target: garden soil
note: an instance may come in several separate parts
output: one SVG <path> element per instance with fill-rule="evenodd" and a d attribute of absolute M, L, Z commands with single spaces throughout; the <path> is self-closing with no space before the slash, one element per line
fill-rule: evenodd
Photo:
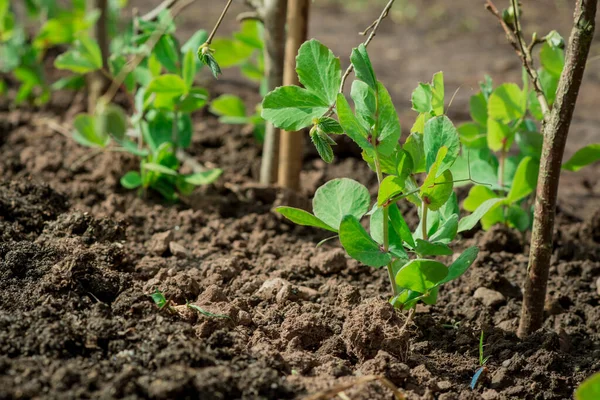
<path fill-rule="evenodd" d="M 120 187 L 119 179 L 125 171 L 139 167 L 134 156 L 118 153 L 98 153 L 76 144 L 68 135 L 70 120 L 85 102 L 61 92 L 44 110 L 11 110 L 5 101 L 0 109 L 0 399 L 301 399 L 370 374 L 385 377 L 410 399 L 570 399 L 577 384 L 600 368 L 600 165 L 595 165 L 579 174 L 563 174 L 544 328 L 522 342 L 514 335 L 522 299 L 520 287 L 527 271 L 528 238 L 503 227 L 467 233 L 460 249 L 477 244 L 482 251 L 465 276 L 443 287 L 437 306 L 420 306 L 405 332 L 406 314 L 395 311 L 388 303 L 389 285 L 385 271 L 371 269 L 347 258 L 335 241 L 316 249 L 326 233 L 286 223 L 270 210 L 279 203 L 306 206 L 315 188 L 332 178 L 348 175 L 375 190 L 374 174 L 364 167 L 351 144 L 340 143 L 337 162 L 326 166 L 308 146 L 301 195 L 255 185 L 261 149 L 247 128 L 222 125 L 205 110 L 195 115 L 195 134 L 189 154 L 205 165 L 223 167 L 224 175 L 216 184 L 200 189 L 177 204 L 167 204 L 151 194 L 143 198 Z M 398 108 L 405 107 L 411 86 L 430 77 L 430 69 L 443 68 L 450 87 L 475 82 L 487 71 L 499 80 L 510 79 L 516 66 L 491 18 L 480 17 L 479 26 L 463 33 L 462 22 L 472 1 L 457 1 L 456 8 L 446 9 L 449 33 L 432 22 L 401 23 L 381 31 L 372 48 L 399 52 L 398 60 L 373 57 L 385 83 L 393 86 Z M 600 87 L 600 63 L 590 67 L 568 150 L 600 139 L 597 91 Z M 347 14 L 347 25 L 339 25 L 341 8 L 315 7 L 315 36 L 332 37 L 345 28 L 346 38 L 335 46 L 352 45 L 347 37 L 368 25 L 363 15 Z M 377 381 L 350 387 L 343 392 L 349 399 L 393 399 L 391 390 Z M 255 102 L 254 88 L 242 86 L 234 75 L 209 86 L 212 95 L 233 92 Z M 433 57 L 426 63 L 411 61 L 417 35 L 430 37 Z M 481 330 L 485 333 L 485 355 L 491 357 L 475 391 L 468 386 L 479 365 L 478 347 Z M 463 54 L 466 69 L 438 61 L 440 42 Z M 468 90 L 459 93 L 448 114 L 457 122 L 467 119 Z M 159 311 L 149 295 L 159 288 L 172 306 Z M 554 17 L 559 1 L 532 17 L 534 24 L 546 15 Z M 493 62 L 480 54 L 495 54 L 506 70 L 486 69 Z M 433 12 L 445 2 L 428 2 L 422 11 Z M 402 126 L 409 126 L 414 114 L 401 113 Z M 416 216 L 405 206 L 406 217 L 414 225 Z M 404 32 L 407 42 L 405 46 L 396 39 Z M 188 303 L 213 315 L 195 312 Z M 182 26 L 189 26 L 193 18 L 188 15 Z M 569 18 L 558 15 L 562 27 Z M 318 25 L 326 20 L 337 26 Z M 208 26 L 208 16 L 199 19 Z"/>

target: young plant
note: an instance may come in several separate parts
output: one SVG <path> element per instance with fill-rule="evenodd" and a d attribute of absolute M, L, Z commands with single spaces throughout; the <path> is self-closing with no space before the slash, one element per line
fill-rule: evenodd
<path fill-rule="evenodd" d="M 466 177 L 473 169 L 473 179 L 485 184 L 473 186 L 463 204 L 464 210 L 473 212 L 480 204 L 490 199 L 502 199 L 480 220 L 485 231 L 495 224 L 505 224 L 523 232 L 531 228 L 533 212 L 533 203 L 531 199 L 537 184 L 543 139 L 540 129 L 544 116 L 535 90 L 529 88 L 528 78 L 524 70 L 523 89 L 512 83 L 506 83 L 494 88 L 491 78 L 487 77 L 485 81 L 480 83 L 481 91 L 470 98 L 470 113 L 473 121 L 460 125 L 458 129 L 465 152 L 454 165 L 452 170 L 456 177 Z M 555 30 L 536 42 L 542 45 L 540 55 L 541 67 L 536 70 L 548 105 L 551 109 L 555 100 L 558 82 L 564 66 L 564 40 Z M 591 163 L 600 159 L 600 144 L 592 144 L 580 150 L 562 166 L 563 170 L 576 171 Z"/>
<path fill-rule="evenodd" d="M 471 389 L 474 390 L 482 374 L 487 373 L 488 369 L 487 370 L 486 364 L 490 357 L 484 357 L 484 332 L 482 331 L 480 336 L 479 345 L 479 367 L 475 373 L 471 381 L 470 386 Z"/>
<path fill-rule="evenodd" d="M 391 303 L 400 308 L 414 308 L 418 301 L 435 304 L 440 286 L 461 276 L 475 260 L 479 250 L 475 247 L 467 248 L 449 267 L 431 257 L 454 254 L 449 245 L 459 233 L 472 228 L 494 203 L 487 202 L 470 216 L 460 219 L 451 168 L 459 155 L 460 145 L 459 135 L 449 118 L 444 115 L 443 74 L 434 76 L 435 93 L 422 85 L 412 96 L 422 98 L 419 103 L 423 111 L 432 115 L 423 124 L 423 131 L 412 133 L 402 147 L 399 143 L 401 126 L 387 89 L 377 80 L 364 44 L 353 50 L 350 58 L 357 79 L 352 83 L 351 96 L 355 106 L 353 110 L 343 93 L 338 93 L 342 80 L 340 62 L 327 47 L 314 39 L 302 44 L 297 57 L 296 69 L 301 86 L 283 86 L 269 93 L 263 101 L 263 118 L 284 130 L 293 131 L 310 128 L 310 137 L 322 158 L 329 163 L 333 158 L 333 141 L 330 135 L 347 134 L 363 151 L 363 158 L 377 175 L 379 186 L 377 200 L 372 204 L 368 189 L 356 181 L 345 178 L 332 180 L 318 189 L 313 200 L 313 213 L 290 207 L 278 207 L 277 211 L 297 224 L 318 227 L 335 233 L 349 256 L 368 266 L 375 268 L 386 267 L 392 288 Z M 404 198 L 419 209 L 420 224 L 413 233 L 402 216 L 396 203 Z M 365 216 L 369 218 L 369 232 L 360 223 Z M 417 184 L 419 175 L 424 175 L 421 185 Z M 331 118 L 336 113 L 339 120 Z"/>
<path fill-rule="evenodd" d="M 130 31 L 115 39 L 121 49 L 110 56 L 108 71 L 103 68 L 99 45 L 92 38 L 81 37 L 71 49 L 57 58 L 55 65 L 61 69 L 66 69 L 81 77 L 99 70 L 114 83 L 122 77 L 122 82 L 118 86 L 130 101 L 134 114 L 128 117 L 123 109 L 114 104 L 107 104 L 101 98 L 94 115 L 78 114 L 74 123 L 74 139 L 83 145 L 113 151 L 125 151 L 142 158 L 139 171 L 130 171 L 121 178 L 122 185 L 128 189 L 155 190 L 168 200 L 175 200 L 181 195 L 188 195 L 195 186 L 209 184 L 218 178 L 222 171 L 218 169 L 205 170 L 185 175 L 178 173 L 181 165 L 177 152 L 190 146 L 193 130 L 191 114 L 205 106 L 209 93 L 203 88 L 195 86 L 195 77 L 201 65 L 196 58 L 195 50 L 206 37 L 206 32 L 198 31 L 181 47 L 174 35 L 175 26 L 167 10 L 158 16 L 156 23 L 138 20 L 139 32 Z M 129 71 L 128 56 L 138 57 L 139 63 Z M 151 47 L 150 51 L 145 50 L 144 46 Z M 150 42 L 156 43 L 154 47 L 149 46 Z"/>

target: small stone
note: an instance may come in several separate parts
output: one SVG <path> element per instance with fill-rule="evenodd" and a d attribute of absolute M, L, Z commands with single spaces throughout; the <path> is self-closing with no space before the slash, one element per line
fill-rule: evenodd
<path fill-rule="evenodd" d="M 490 389 L 482 393 L 481 398 L 484 400 L 495 400 L 500 399 L 500 395 L 499 394 L 496 390 Z"/>
<path fill-rule="evenodd" d="M 498 306 L 502 304 L 506 301 L 505 297 L 499 292 L 484 287 L 480 287 L 474 293 L 473 297 L 480 300 L 483 304 L 489 307 L 493 307 Z"/>
<path fill-rule="evenodd" d="M 439 390 L 444 391 L 448 390 L 452 387 L 452 383 L 449 381 L 445 380 L 437 383 Z"/>
<path fill-rule="evenodd" d="M 178 306 L 173 306 L 174 309 L 182 320 L 192 323 L 196 321 L 197 319 L 197 313 L 195 312 L 186 305 L 176 305 Z"/>
<path fill-rule="evenodd" d="M 287 280 L 280 278 L 274 278 L 265 281 L 255 294 L 264 300 L 270 300 L 274 299 L 281 290 L 286 286 L 292 285 Z"/>
<path fill-rule="evenodd" d="M 243 326 L 247 326 L 251 325 L 253 321 L 251 316 L 248 312 L 241 310 L 238 314 L 238 323 Z"/>
<path fill-rule="evenodd" d="M 169 243 L 171 242 L 173 235 L 172 231 L 164 231 L 166 232 L 157 233 L 153 235 L 148 244 L 148 250 L 149 252 L 158 256 L 162 256 L 166 253 L 169 248 Z"/>
<path fill-rule="evenodd" d="M 512 384 L 512 379 L 509 373 L 507 368 L 499 368 L 492 374 L 491 381 L 491 387 L 494 389 L 502 389 Z"/>
<path fill-rule="evenodd" d="M 507 332 L 515 332 L 517 328 L 518 320 L 517 318 L 512 318 L 514 319 L 505 320 L 498 323 L 497 327 Z"/>
<path fill-rule="evenodd" d="M 438 399 L 441 400 L 458 400 L 459 398 L 457 394 L 455 393 L 443 393 L 439 395 Z"/>
<path fill-rule="evenodd" d="M 600 295 L 600 278 L 598 278 L 596 282 L 596 290 L 598 295 Z"/>
<path fill-rule="evenodd" d="M 169 249 L 172 255 L 178 258 L 182 259 L 186 258 L 190 256 L 190 253 L 184 246 L 177 242 L 171 241 L 169 244 Z"/>

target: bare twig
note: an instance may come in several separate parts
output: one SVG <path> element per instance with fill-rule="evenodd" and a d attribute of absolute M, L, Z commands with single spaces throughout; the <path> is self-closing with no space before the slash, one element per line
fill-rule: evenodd
<path fill-rule="evenodd" d="M 504 20 L 497 8 L 491 0 L 486 0 L 486 9 L 492 13 L 498 20 L 506 35 L 507 39 L 521 60 L 524 67 L 532 83 L 538 99 L 544 118 L 545 123 L 550 115 L 550 108 L 546 97 L 544 94 L 540 80 L 533 62 L 531 52 L 537 41 L 534 39 L 531 45 L 527 46 L 522 32 L 518 2 L 517 0 L 511 0 L 514 11 L 514 29 L 509 26 Z"/>
<path fill-rule="evenodd" d="M 389 1 L 383 10 L 378 19 L 373 22 L 364 32 L 361 32 L 361 35 L 365 35 L 367 31 L 372 31 L 371 32 L 367 39 L 363 44 L 367 47 L 376 35 L 376 34 L 381 23 L 387 16 L 389 12 L 395 1 L 396 0 L 389 0 Z M 351 63 L 345 72 L 342 79 L 339 91 L 340 93 L 343 92 L 346 80 L 354 68 Z"/>
<path fill-rule="evenodd" d="M 356 380 L 352 382 L 343 383 L 305 398 L 303 400 L 326 400 L 333 397 L 346 390 L 356 386 L 362 385 L 370 382 L 377 381 L 392 391 L 396 400 L 403 400 L 406 398 L 393 383 L 383 376 L 375 375 L 365 375 L 367 376 L 360 377 Z"/>

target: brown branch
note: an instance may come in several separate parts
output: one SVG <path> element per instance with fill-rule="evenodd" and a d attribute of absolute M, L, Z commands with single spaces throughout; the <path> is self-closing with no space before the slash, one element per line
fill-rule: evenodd
<path fill-rule="evenodd" d="M 582 81 L 595 29 L 595 19 L 598 0 L 577 0 L 574 17 L 574 22 L 565 57 L 565 65 L 559 81 L 555 105 L 543 130 L 544 136 L 536 197 L 528 271 L 525 284 L 522 309 L 518 333 L 519 337 L 524 338 L 542 327 L 544 318 L 544 306 L 553 246 L 553 234 L 557 196 L 563 154 L 579 91 Z"/>
<path fill-rule="evenodd" d="M 542 113 L 544 117 L 544 122 L 546 122 L 550 113 L 550 108 L 546 97 L 543 91 L 541 83 L 535 67 L 533 63 L 533 59 L 531 54 L 531 50 L 535 44 L 530 47 L 525 44 L 525 40 L 522 31 L 518 4 L 517 0 L 511 0 L 514 10 L 514 19 L 515 17 L 514 29 L 506 23 L 497 8 L 491 0 L 486 0 L 486 9 L 492 13 L 498 20 L 506 35 L 507 39 L 521 60 L 524 67 L 532 83 L 541 107 Z"/>

